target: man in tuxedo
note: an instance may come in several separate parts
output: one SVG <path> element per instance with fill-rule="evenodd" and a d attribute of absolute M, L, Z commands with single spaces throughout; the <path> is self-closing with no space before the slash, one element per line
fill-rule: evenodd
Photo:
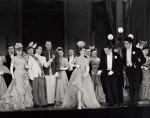
<path fill-rule="evenodd" d="M 10 45 L 7 46 L 7 50 L 8 54 L 4 57 L 6 58 L 6 63 L 4 65 L 10 70 L 11 61 L 14 56 L 14 46 Z M 4 77 L 7 87 L 9 86 L 12 80 L 12 76 L 9 74 L 5 74 Z"/>
<path fill-rule="evenodd" d="M 49 68 L 44 68 L 46 83 L 47 101 L 48 105 L 50 105 L 54 106 L 55 98 L 55 93 L 56 83 L 56 79 L 59 75 L 60 66 L 59 61 L 59 56 L 57 51 L 51 49 L 52 47 L 51 41 L 47 41 L 46 40 L 45 45 L 47 49 L 48 50 L 44 51 L 43 55 L 46 57 L 46 61 L 50 60 L 48 59 L 52 59 L 52 60 L 51 64 Z"/>
<path fill-rule="evenodd" d="M 112 51 L 112 46 L 108 43 L 105 47 L 104 45 L 104 50 L 105 54 L 103 54 L 103 58 L 101 58 L 101 60 L 98 73 L 100 76 L 100 73 L 103 78 L 104 78 L 104 82 L 106 86 L 106 88 L 105 88 L 107 92 L 108 102 L 110 107 L 115 105 L 114 104 L 116 103 L 116 106 L 119 106 L 119 100 L 117 86 L 118 73 L 122 68 L 123 65 L 120 55 Z"/>
<path fill-rule="evenodd" d="M 118 78 L 117 82 L 118 80 L 117 84 L 118 94 L 119 98 L 119 102 L 122 103 L 123 103 L 124 99 L 123 98 L 123 93 L 124 81 L 123 70 L 123 66 L 122 68 L 118 73 Z M 115 47 L 114 49 L 114 53 L 115 52 L 117 53 L 121 56 L 119 51 L 117 47 Z M 122 59 L 122 58 L 121 57 L 121 59 Z"/>
<path fill-rule="evenodd" d="M 45 82 L 43 66 L 47 68 L 50 66 L 51 60 L 50 60 L 47 62 L 45 57 L 43 56 L 41 56 L 42 51 L 42 47 L 41 46 L 37 46 L 36 49 L 36 51 L 35 55 L 29 56 L 28 67 L 29 65 L 29 72 L 30 78 L 32 81 L 33 91 L 33 95 L 34 105 L 37 107 L 41 106 L 44 107 L 47 105 L 46 97 L 45 92 L 46 94 L 45 87 Z"/>
<path fill-rule="evenodd" d="M 68 57 L 69 63 L 69 69 L 67 71 L 68 80 L 70 80 L 70 78 L 74 69 L 76 68 L 74 67 L 72 67 L 71 64 L 73 61 L 75 57 L 74 54 L 74 50 L 73 49 L 69 49 L 69 59 Z"/>
<path fill-rule="evenodd" d="M 86 48 L 85 53 L 87 58 L 90 58 L 91 54 L 91 51 L 89 47 L 84 47 Z"/>
<path fill-rule="evenodd" d="M 130 104 L 128 105 L 133 106 L 137 106 L 139 98 L 139 95 L 140 85 L 142 81 L 142 74 L 141 65 L 145 63 L 146 61 L 145 57 L 144 57 L 141 49 L 137 48 L 136 47 L 132 45 L 133 39 L 129 37 L 127 37 L 126 39 L 125 37 L 124 44 L 125 49 L 124 47 L 122 51 L 123 57 L 123 61 L 124 65 L 126 68 L 126 75 L 128 79 L 129 83 L 129 88 L 130 100 Z"/>

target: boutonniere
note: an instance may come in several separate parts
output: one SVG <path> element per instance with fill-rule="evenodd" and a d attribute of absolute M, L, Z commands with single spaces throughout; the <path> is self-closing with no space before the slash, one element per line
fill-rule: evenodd
<path fill-rule="evenodd" d="M 135 51 L 131 52 L 134 54 L 135 54 Z"/>
<path fill-rule="evenodd" d="M 115 59 L 117 59 L 117 56 L 114 56 Z"/>
<path fill-rule="evenodd" d="M 55 57 L 55 55 L 52 55 L 53 60 Z"/>

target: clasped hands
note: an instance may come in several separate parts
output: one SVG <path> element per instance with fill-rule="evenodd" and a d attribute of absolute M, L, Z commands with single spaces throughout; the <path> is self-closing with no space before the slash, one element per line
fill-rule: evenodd
<path fill-rule="evenodd" d="M 110 76 L 114 74 L 114 73 L 111 69 L 108 73 L 108 76 Z M 102 71 L 100 70 L 96 73 L 99 75 L 101 75 Z"/>
<path fill-rule="evenodd" d="M 128 68 L 130 66 L 131 68 L 133 64 L 131 63 L 133 62 L 125 64 L 127 65 Z M 134 64 L 135 69 L 136 67 L 136 65 Z"/>

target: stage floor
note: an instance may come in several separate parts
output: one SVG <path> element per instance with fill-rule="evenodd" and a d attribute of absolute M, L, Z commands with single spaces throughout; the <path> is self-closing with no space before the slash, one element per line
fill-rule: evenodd
<path fill-rule="evenodd" d="M 150 105 L 139 105 L 136 107 L 107 107 L 104 105 L 101 106 L 103 107 L 96 109 L 80 109 L 82 110 L 74 109 L 67 109 L 55 108 L 51 106 L 43 108 L 42 107 L 36 108 L 35 107 L 31 108 L 26 108 L 25 110 L 15 111 L 6 111 L 8 112 L 1 111 L 0 114 L 0 118 L 150 118 Z"/>

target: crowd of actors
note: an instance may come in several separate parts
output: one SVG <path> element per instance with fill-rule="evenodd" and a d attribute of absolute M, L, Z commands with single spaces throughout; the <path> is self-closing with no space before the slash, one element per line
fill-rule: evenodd
<path fill-rule="evenodd" d="M 114 47 L 111 42 L 108 42 L 101 51 L 101 56 L 97 57 L 98 50 L 94 47 L 87 47 L 85 42 L 81 41 L 77 42 L 77 53 L 76 57 L 73 49 L 69 49 L 69 58 L 64 57 L 64 50 L 60 47 L 53 51 L 51 41 L 45 41 L 46 51 L 42 51 L 42 46 L 34 44 L 31 42 L 27 48 L 27 52 L 23 52 L 23 45 L 17 42 L 15 46 L 9 45 L 7 48 L 8 54 L 5 56 L 0 56 L 0 106 L 1 110 L 21 110 L 27 107 L 43 107 L 52 106 L 60 108 L 76 108 L 80 109 L 85 108 L 100 108 L 102 103 L 107 103 L 108 107 L 119 106 L 124 101 L 123 97 L 124 83 L 125 78 L 127 78 L 129 85 L 129 95 L 130 99 L 129 106 L 137 106 L 137 104 L 150 104 L 150 58 L 148 55 L 147 57 L 149 48 L 145 46 L 141 49 L 136 47 L 132 45 L 133 39 L 130 37 L 126 37 L 124 41 L 124 48 L 121 49 L 122 55 L 120 53 L 118 48 Z"/>

